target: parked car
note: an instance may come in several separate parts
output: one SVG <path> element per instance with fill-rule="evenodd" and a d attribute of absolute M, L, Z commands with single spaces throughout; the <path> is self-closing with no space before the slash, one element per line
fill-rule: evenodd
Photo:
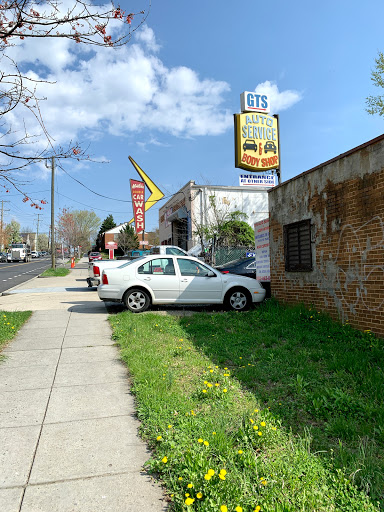
<path fill-rule="evenodd" d="M 12 262 L 12 253 L 8 252 L 7 255 L 7 262 Z"/>
<path fill-rule="evenodd" d="M 174 255 L 183 255 L 187 256 L 188 254 L 186 251 L 177 246 L 169 245 L 162 245 L 158 246 L 155 246 L 150 249 L 150 254 L 158 254 L 163 255 L 167 254 Z"/>
<path fill-rule="evenodd" d="M 241 259 L 234 260 L 219 266 L 214 267 L 224 274 L 228 274 L 228 273 L 246 276 L 247 277 L 256 278 L 256 262 L 254 258 L 239 258 Z"/>
<path fill-rule="evenodd" d="M 146 310 L 153 304 L 225 304 L 229 309 L 240 311 L 248 309 L 253 303 L 262 301 L 265 296 L 265 291 L 258 281 L 246 277 L 229 274 L 224 274 L 193 257 L 169 255 L 151 255 L 135 259 L 123 264 L 117 268 L 104 269 L 101 278 L 101 283 L 98 287 L 98 294 L 101 300 L 106 301 L 123 302 L 132 313 L 138 313 Z"/>
<path fill-rule="evenodd" d="M 89 262 L 96 260 L 102 260 L 102 256 L 100 252 L 90 252 L 89 255 Z"/>
<path fill-rule="evenodd" d="M 0 262 L 7 262 L 7 254 L 2 252 L 0 252 Z"/>
<path fill-rule="evenodd" d="M 31 251 L 31 254 L 32 258 L 36 258 L 40 257 L 39 253 L 36 251 Z"/>

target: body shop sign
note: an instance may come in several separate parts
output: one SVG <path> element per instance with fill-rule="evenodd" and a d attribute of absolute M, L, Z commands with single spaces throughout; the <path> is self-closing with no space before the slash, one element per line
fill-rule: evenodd
<path fill-rule="evenodd" d="M 132 199 L 135 228 L 137 234 L 143 232 L 145 228 L 145 186 L 144 182 L 139 181 L 130 179 L 130 182 Z"/>
<path fill-rule="evenodd" d="M 280 168 L 279 155 L 278 117 L 257 113 L 242 113 L 240 114 L 234 114 L 235 128 L 235 167 L 251 171 L 262 171 Z"/>

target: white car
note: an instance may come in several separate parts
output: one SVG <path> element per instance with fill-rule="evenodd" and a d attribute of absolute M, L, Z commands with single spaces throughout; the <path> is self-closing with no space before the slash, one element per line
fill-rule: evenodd
<path fill-rule="evenodd" d="M 32 258 L 37 258 L 39 257 L 39 253 L 36 251 L 31 251 L 31 254 Z"/>
<path fill-rule="evenodd" d="M 117 268 L 105 269 L 102 273 L 101 282 L 97 290 L 101 300 L 106 301 L 123 302 L 130 311 L 137 313 L 147 310 L 151 304 L 224 304 L 230 309 L 240 311 L 248 309 L 252 303 L 261 302 L 265 297 L 266 291 L 257 280 L 247 277 L 229 274 L 223 274 L 196 258 L 176 255 L 150 255 L 126 262 Z"/>

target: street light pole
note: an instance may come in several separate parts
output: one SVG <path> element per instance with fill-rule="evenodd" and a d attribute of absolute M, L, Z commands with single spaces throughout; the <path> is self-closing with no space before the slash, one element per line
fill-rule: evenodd
<path fill-rule="evenodd" d="M 54 215 L 54 172 L 55 166 L 54 157 L 52 157 L 51 166 L 51 264 L 53 269 L 57 268 L 56 267 L 55 258 L 55 229 L 54 220 L 55 222 Z"/>

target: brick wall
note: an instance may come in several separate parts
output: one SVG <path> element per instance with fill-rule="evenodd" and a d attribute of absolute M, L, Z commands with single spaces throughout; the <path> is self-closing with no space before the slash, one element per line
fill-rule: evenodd
<path fill-rule="evenodd" d="M 361 330 L 369 329 L 384 338 L 384 139 L 383 135 L 287 182 L 272 190 L 269 195 L 271 263 L 271 283 L 272 293 L 277 299 L 290 303 L 301 302 L 327 312 L 332 316 Z M 311 229 L 313 270 L 306 272 L 285 272 L 283 225 L 311 218 Z"/>

